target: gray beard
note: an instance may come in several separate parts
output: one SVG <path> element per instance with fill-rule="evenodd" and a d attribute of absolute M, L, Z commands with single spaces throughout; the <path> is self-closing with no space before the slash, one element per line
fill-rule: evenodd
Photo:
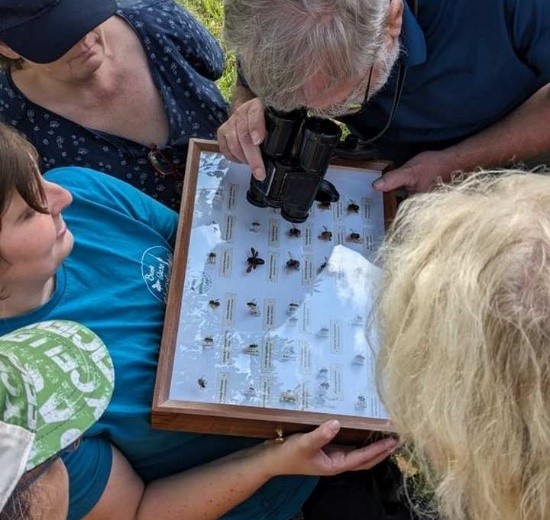
<path fill-rule="evenodd" d="M 385 52 L 377 62 L 377 76 L 372 78 L 370 92 L 368 100 L 370 99 L 378 92 L 382 89 L 387 82 L 389 78 L 393 68 L 399 57 L 400 51 L 400 46 L 398 41 L 396 40 L 390 49 Z"/>

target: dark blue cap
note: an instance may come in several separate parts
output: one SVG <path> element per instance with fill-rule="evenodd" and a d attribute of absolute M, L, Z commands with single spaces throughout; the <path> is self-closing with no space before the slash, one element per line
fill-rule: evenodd
<path fill-rule="evenodd" d="M 0 0 L 0 40 L 6 44 L 25 59 L 38 63 L 50 63 L 60 58 L 84 37 L 89 32 L 115 14 L 117 6 L 115 0 Z"/>

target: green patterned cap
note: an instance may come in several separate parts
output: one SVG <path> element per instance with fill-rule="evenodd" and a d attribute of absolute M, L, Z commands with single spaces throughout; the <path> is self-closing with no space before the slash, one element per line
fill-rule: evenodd
<path fill-rule="evenodd" d="M 110 400 L 114 384 L 114 372 L 111 358 L 100 338 L 88 328 L 70 321 L 49 321 L 35 324 L 19 329 L 0 338 L 0 469 L 0 509 L 2 508 L 23 473 L 39 465 L 68 446 L 76 440 L 101 417 Z"/>

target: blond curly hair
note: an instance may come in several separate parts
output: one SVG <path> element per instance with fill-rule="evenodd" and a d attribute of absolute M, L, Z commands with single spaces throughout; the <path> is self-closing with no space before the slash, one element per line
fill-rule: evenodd
<path fill-rule="evenodd" d="M 422 467 L 429 475 L 442 516 L 454 520 L 548 520 L 550 516 L 550 176 L 510 171 L 479 173 L 461 183 L 404 201 L 381 254 L 384 270 L 379 309 L 382 343 L 378 364 L 378 387 L 394 422 L 405 441 L 414 444 Z"/>

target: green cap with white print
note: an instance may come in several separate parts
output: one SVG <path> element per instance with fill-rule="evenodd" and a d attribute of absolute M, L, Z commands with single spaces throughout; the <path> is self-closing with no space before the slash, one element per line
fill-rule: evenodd
<path fill-rule="evenodd" d="M 30 325 L 0 337 L 0 510 L 2 509 L 24 472 L 34 468 L 61 451 L 75 441 L 100 418 L 110 401 L 114 384 L 114 372 L 111 358 L 100 338 L 88 328 L 74 322 L 58 320 Z"/>

